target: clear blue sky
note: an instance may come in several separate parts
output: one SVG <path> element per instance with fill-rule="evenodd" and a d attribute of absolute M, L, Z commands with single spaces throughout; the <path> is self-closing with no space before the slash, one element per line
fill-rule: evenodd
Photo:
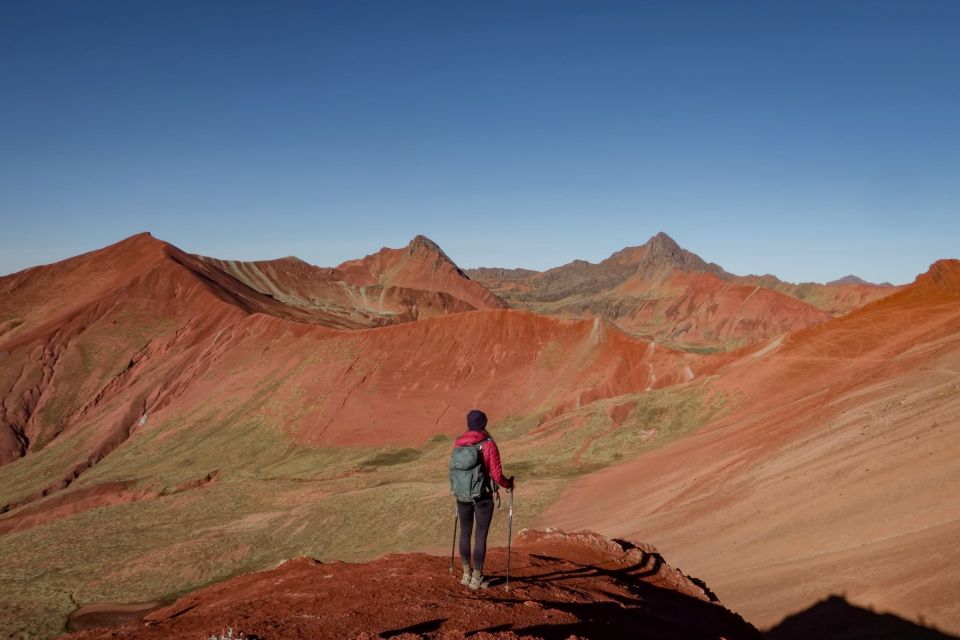
<path fill-rule="evenodd" d="M 146 230 L 189 251 L 227 258 L 262 259 L 293 254 L 324 267 L 426 234 L 461 265 L 548 268 L 579 258 L 595 261 L 663 230 L 688 248 L 736 273 L 773 273 L 793 281 L 832 279 L 852 272 L 873 281 L 907 282 L 938 258 L 960 255 L 960 1 L 656 2 L 396 2 L 0 1 L 0 274 L 65 258 Z"/>

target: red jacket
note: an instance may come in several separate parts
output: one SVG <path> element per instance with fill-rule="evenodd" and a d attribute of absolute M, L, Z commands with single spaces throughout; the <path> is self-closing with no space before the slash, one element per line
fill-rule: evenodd
<path fill-rule="evenodd" d="M 493 439 L 484 431 L 467 431 L 456 440 L 454 447 L 474 445 L 484 440 L 486 440 L 481 447 L 483 465 L 494 481 L 499 485 L 507 489 L 512 489 L 513 485 L 512 480 L 506 478 L 503 474 L 499 451 L 497 446 Z"/>

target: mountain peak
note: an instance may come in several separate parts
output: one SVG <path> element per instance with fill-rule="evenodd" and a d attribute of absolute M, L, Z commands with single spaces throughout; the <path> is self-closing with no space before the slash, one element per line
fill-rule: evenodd
<path fill-rule="evenodd" d="M 465 278 L 469 278 L 462 270 L 441 248 L 438 244 L 422 234 L 417 234 L 408 244 L 405 250 L 407 256 L 423 255 L 425 253 L 435 261 L 446 262 L 455 269 L 458 274 Z"/>
<path fill-rule="evenodd" d="M 960 260 L 952 259 L 941 259 L 931 265 L 927 271 L 917 277 L 914 284 L 914 288 L 921 288 L 927 290 L 935 290 L 950 295 L 960 294 Z"/>
<path fill-rule="evenodd" d="M 421 248 L 440 253 L 443 253 L 439 245 L 427 237 L 421 234 L 418 234 L 408 243 L 407 248 L 410 253 Z"/>
<path fill-rule="evenodd" d="M 482 285 L 471 280 L 437 244 L 423 235 L 416 235 L 404 248 L 392 248 L 384 247 L 377 252 L 360 259 L 346 261 L 336 268 L 343 273 L 345 280 L 356 286 L 368 286 L 377 285 L 445 293 L 477 309 L 506 308 L 506 304 Z"/>
<path fill-rule="evenodd" d="M 868 285 L 869 283 L 856 275 L 848 274 L 848 275 L 826 283 L 828 286 L 843 285 Z"/>
<path fill-rule="evenodd" d="M 838 279 L 826 283 L 826 286 L 851 285 L 859 285 L 875 287 L 889 287 L 894 286 L 888 282 L 879 283 L 879 284 L 867 281 L 855 275 L 850 274 Z"/>
<path fill-rule="evenodd" d="M 649 239 L 646 244 L 649 247 L 653 247 L 664 248 L 678 251 L 682 250 L 676 241 L 666 233 L 662 231 L 660 231 Z"/>
<path fill-rule="evenodd" d="M 715 263 L 708 263 L 694 253 L 683 248 L 669 235 L 661 231 L 649 239 L 642 247 L 644 249 L 642 257 L 638 265 L 638 270 L 644 270 L 651 267 L 671 266 L 687 271 L 693 271 L 710 273 L 722 278 L 727 278 L 731 275 Z"/>
<path fill-rule="evenodd" d="M 149 231 L 144 231 L 129 236 L 104 248 L 108 249 L 111 247 L 145 247 L 166 245 L 165 242 L 156 238 Z"/>

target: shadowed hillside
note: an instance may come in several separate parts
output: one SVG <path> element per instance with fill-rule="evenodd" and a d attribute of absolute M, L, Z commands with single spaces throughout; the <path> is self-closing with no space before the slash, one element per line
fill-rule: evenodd
<path fill-rule="evenodd" d="M 945 634 L 935 629 L 886 613 L 880 613 L 851 604 L 842 596 L 833 595 L 803 611 L 789 616 L 776 626 L 763 633 L 768 640 L 804 640 L 815 637 L 837 640 L 957 640 L 957 636 Z"/>

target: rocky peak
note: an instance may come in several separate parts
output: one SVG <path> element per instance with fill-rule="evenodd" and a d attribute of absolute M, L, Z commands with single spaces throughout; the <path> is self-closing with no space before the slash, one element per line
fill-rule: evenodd
<path fill-rule="evenodd" d="M 852 274 L 826 283 L 827 286 L 850 285 L 858 285 L 878 287 L 892 287 L 893 285 L 888 282 L 879 283 L 879 284 L 870 282 Z"/>
<path fill-rule="evenodd" d="M 850 274 L 838 279 L 828 282 L 826 286 L 847 285 L 868 285 L 868 282 L 857 276 Z"/>
<path fill-rule="evenodd" d="M 693 271 L 711 273 L 722 278 L 729 278 L 730 274 L 714 263 L 708 263 L 697 255 L 683 248 L 672 238 L 664 232 L 659 232 L 647 241 L 644 246 L 646 250 L 638 264 L 638 271 L 643 271 L 665 267 L 675 267 L 687 271 Z"/>
<path fill-rule="evenodd" d="M 941 259 L 931 265 L 927 272 L 921 274 L 916 278 L 914 288 L 918 287 L 930 290 L 934 290 L 951 295 L 960 294 L 960 260 L 952 259 Z"/>
<path fill-rule="evenodd" d="M 435 242 L 423 235 L 417 235 L 408 243 L 407 247 L 408 253 L 413 254 L 417 249 L 422 249 L 443 254 L 443 252 L 440 247 Z"/>
<path fill-rule="evenodd" d="M 432 258 L 435 267 L 446 262 L 462 278 L 469 279 L 466 273 L 442 250 L 438 244 L 423 235 L 417 235 L 408 244 L 406 248 L 406 256 L 426 255 L 427 259 Z"/>
<path fill-rule="evenodd" d="M 674 239 L 664 232 L 661 231 L 649 239 L 646 244 L 648 250 L 648 254 L 655 254 L 669 256 L 675 256 L 684 253 L 684 250 L 678 245 Z"/>

